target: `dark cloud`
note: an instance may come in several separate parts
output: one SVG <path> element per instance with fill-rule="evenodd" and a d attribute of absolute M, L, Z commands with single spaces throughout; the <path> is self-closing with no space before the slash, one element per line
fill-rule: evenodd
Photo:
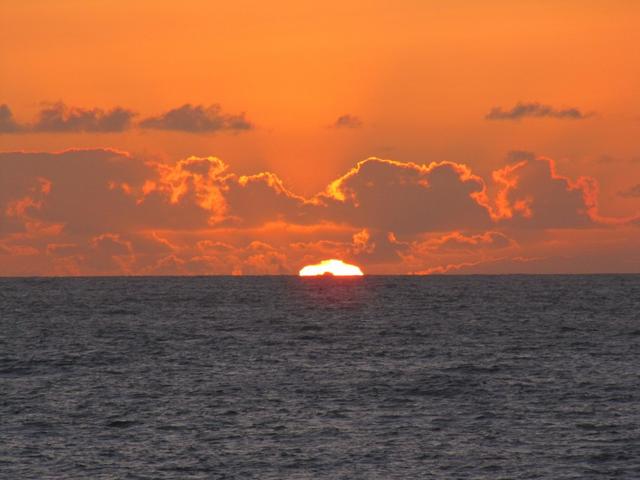
<path fill-rule="evenodd" d="M 228 166 L 221 160 L 215 157 L 193 157 L 178 161 L 173 165 L 158 165 L 159 178 L 154 184 L 153 189 L 160 199 L 168 196 L 175 205 L 197 205 L 209 214 L 208 224 L 217 226 L 240 227 L 256 226 L 271 222 L 286 221 L 299 224 L 308 223 L 315 218 L 309 217 L 305 222 L 304 215 L 313 207 L 311 203 L 289 191 L 275 174 L 268 172 L 247 176 L 239 176 L 230 172 Z"/>
<path fill-rule="evenodd" d="M 327 190 L 309 199 L 291 192 L 272 171 L 248 176 L 237 175 L 217 157 L 192 157 L 169 163 L 155 163 L 117 150 L 95 149 L 45 153 L 0 153 L 0 263 L 4 273 L 24 274 L 207 273 L 284 273 L 296 271 L 302 264 L 324 258 L 352 259 L 368 267 L 376 264 L 419 271 L 442 260 L 455 267 L 520 248 L 520 237 L 536 230 L 613 226 L 597 217 L 596 188 L 589 178 L 569 179 L 558 174 L 551 159 L 532 159 L 530 154 L 512 154 L 511 159 L 522 159 L 494 172 L 491 189 L 465 165 L 449 162 L 422 164 L 368 158 L 328 185 Z"/>
<path fill-rule="evenodd" d="M 231 176 L 226 179 L 224 189 L 224 196 L 226 203 L 227 224 L 247 226 L 264 224 L 270 222 L 284 221 L 299 224 L 306 224 L 317 221 L 319 215 L 317 206 L 288 190 L 277 176 L 269 171 L 254 175 L 237 177 Z"/>
<path fill-rule="evenodd" d="M 136 125 L 133 124 L 133 119 L 136 114 L 131 110 L 119 107 L 108 110 L 97 108 L 88 109 L 68 106 L 61 102 L 45 105 L 38 114 L 37 120 L 31 124 L 20 124 L 16 122 L 8 105 L 0 105 L 0 134 L 24 132 L 39 133 L 70 133 L 77 132 L 100 133 L 113 133 L 125 131 L 137 126 L 139 128 L 198 133 L 211 133 L 219 131 L 246 131 L 254 128 L 243 113 L 235 115 L 223 113 L 219 105 L 206 106 L 186 104 L 178 108 L 170 110 L 158 116 L 146 118 Z"/>
<path fill-rule="evenodd" d="M 338 117 L 331 127 L 338 128 L 357 128 L 361 127 L 363 123 L 359 117 L 350 114 L 346 114 Z"/>
<path fill-rule="evenodd" d="M 542 104 L 537 102 L 520 102 L 509 110 L 503 110 L 502 107 L 494 107 L 485 117 L 486 120 L 519 120 L 525 118 L 546 118 L 579 120 L 588 118 L 593 115 L 585 113 L 576 108 L 557 109 L 551 106 Z"/>
<path fill-rule="evenodd" d="M 0 106 L 0 133 L 15 133 L 19 132 L 23 130 L 22 126 L 16 122 L 10 109 L 5 103 Z"/>
<path fill-rule="evenodd" d="M 211 133 L 221 131 L 245 131 L 253 129 L 253 124 L 246 119 L 244 113 L 235 115 L 222 113 L 220 105 L 216 104 L 209 106 L 186 104 L 180 107 L 170 110 L 158 116 L 147 118 L 141 121 L 139 125 L 141 128 L 198 133 Z"/>
<path fill-rule="evenodd" d="M 510 274 L 554 274 L 570 272 L 578 274 L 590 274 L 606 272 L 627 273 L 637 273 L 640 268 L 640 257 L 634 251 L 630 256 L 628 247 L 607 245 L 607 249 L 590 247 L 581 251 L 571 251 L 552 252 L 548 255 L 536 256 L 507 255 L 496 258 L 484 259 L 466 262 L 448 264 L 429 268 L 415 273 L 426 274 L 462 274 L 466 275 L 485 274 L 495 275 Z"/>
<path fill-rule="evenodd" d="M 619 196 L 623 197 L 624 198 L 640 198 L 640 184 L 637 184 L 627 189 L 620 192 L 619 191 Z"/>
<path fill-rule="evenodd" d="M 546 229 L 555 228 L 575 228 L 593 225 L 597 204 L 597 187 L 594 180 L 588 177 L 581 177 L 574 181 L 557 173 L 555 161 L 541 157 L 532 161 L 524 160 L 495 171 L 493 175 L 494 181 L 501 186 L 496 199 L 496 208 L 502 221 L 518 227 Z"/>
<path fill-rule="evenodd" d="M 10 232 L 63 228 L 67 232 L 94 236 L 105 232 L 118 233 L 141 229 L 194 230 L 214 227 L 235 228 L 252 228 L 275 222 L 300 225 L 316 225 L 324 222 L 367 231 L 367 242 L 361 236 L 359 253 L 367 253 L 372 245 L 397 244 L 387 234 L 405 236 L 429 232 L 468 231 L 498 225 L 525 228 L 571 228 L 588 226 L 595 222 L 596 189 L 589 178 L 571 180 L 556 173 L 554 163 L 548 159 L 524 160 L 494 172 L 497 193 L 495 199 L 489 198 L 485 182 L 463 165 L 447 162 L 424 165 L 371 158 L 365 160 L 330 184 L 326 191 L 309 199 L 290 192 L 274 172 L 265 172 L 248 176 L 238 176 L 221 160 L 214 157 L 192 157 L 173 163 L 151 163 L 115 150 L 70 150 L 62 153 L 0 153 L 0 211 L 4 212 L 3 231 Z M 490 237 L 450 237 L 449 243 L 499 244 L 500 235 L 492 233 Z M 638 190 L 637 186 L 627 192 L 631 196 Z"/>
<path fill-rule="evenodd" d="M 254 241 L 249 244 L 244 253 L 244 258 L 242 262 L 242 267 L 238 268 L 235 273 L 246 275 L 273 274 L 285 274 L 291 271 L 287 264 L 287 259 L 285 254 L 276 250 L 270 245 L 264 242 Z"/>
<path fill-rule="evenodd" d="M 190 229 L 206 227 L 213 211 L 191 192 L 179 201 L 171 197 L 170 192 L 153 190 L 149 185 L 157 179 L 158 172 L 143 160 L 119 151 L 107 149 L 86 150 L 71 150 L 59 153 L 0 153 L 0 212 L 13 212 L 0 225 L 0 232 L 9 230 L 27 232 L 35 229 L 46 230 L 56 226 L 66 234 L 83 236 L 100 234 L 106 232 L 125 232 L 150 228 L 173 229 Z"/>
<path fill-rule="evenodd" d="M 88 109 L 67 106 L 59 102 L 44 107 L 39 113 L 38 119 L 29 129 L 35 132 L 49 132 L 56 133 L 79 132 L 102 133 L 121 132 L 130 129 L 132 118 L 136 115 L 133 111 L 118 107 L 106 111 L 98 108 Z"/>
<path fill-rule="evenodd" d="M 119 235 L 107 233 L 99 235 L 91 239 L 88 245 L 88 251 L 79 260 L 79 264 L 82 268 L 82 270 L 91 274 L 106 274 L 111 275 L 124 272 L 128 274 L 132 273 L 131 268 L 135 258 L 131 243 L 122 239 Z"/>
<path fill-rule="evenodd" d="M 359 163 L 349 172 L 332 183 L 327 192 L 318 198 L 327 206 L 325 214 L 334 221 L 341 221 L 359 227 L 398 234 L 413 233 L 424 231 L 441 231 L 464 228 L 480 228 L 491 224 L 489 207 L 484 201 L 485 185 L 481 178 L 473 175 L 466 166 L 449 162 L 444 162 L 421 165 L 374 158 L 370 158 Z"/>

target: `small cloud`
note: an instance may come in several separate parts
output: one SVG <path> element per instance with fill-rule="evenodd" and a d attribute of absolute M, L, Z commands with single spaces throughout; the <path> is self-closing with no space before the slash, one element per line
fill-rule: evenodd
<path fill-rule="evenodd" d="M 625 190 L 619 192 L 619 196 L 625 198 L 640 198 L 640 184 L 637 184 Z"/>
<path fill-rule="evenodd" d="M 333 128 L 359 128 L 364 124 L 359 117 L 350 114 L 346 114 L 338 117 L 336 121 L 332 125 Z"/>
<path fill-rule="evenodd" d="M 7 104 L 0 104 L 0 133 L 15 133 L 23 131 L 23 126 L 22 126 L 16 122 L 10 109 Z"/>
<path fill-rule="evenodd" d="M 172 109 L 158 116 L 146 118 L 139 123 L 140 128 L 177 131 L 195 133 L 211 133 L 219 131 L 246 131 L 254 128 L 253 124 L 246 119 L 244 112 L 236 115 L 222 113 L 220 105 L 216 104 L 209 106 L 186 104 L 178 108 Z"/>
<path fill-rule="evenodd" d="M 119 107 L 106 111 L 98 108 L 88 109 L 66 106 L 62 101 L 44 107 L 39 113 L 39 118 L 29 129 L 36 132 L 81 132 L 102 133 L 121 132 L 130 129 L 132 118 L 136 115 L 133 111 Z"/>
<path fill-rule="evenodd" d="M 544 118 L 565 119 L 580 120 L 585 119 L 593 115 L 592 113 L 585 113 L 574 107 L 562 109 L 557 109 L 549 105 L 545 105 L 537 102 L 519 102 L 514 107 L 509 110 L 503 110 L 502 107 L 493 107 L 489 113 L 485 117 L 486 120 L 519 120 L 525 118 Z"/>

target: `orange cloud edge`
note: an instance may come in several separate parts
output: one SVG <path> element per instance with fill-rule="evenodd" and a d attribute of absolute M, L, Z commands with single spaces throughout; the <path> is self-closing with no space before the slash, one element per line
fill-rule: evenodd
<path fill-rule="evenodd" d="M 360 162 L 313 197 L 307 198 L 291 192 L 274 172 L 240 176 L 230 171 L 229 165 L 215 157 L 189 157 L 173 163 L 152 162 L 115 149 L 74 149 L 54 153 L 0 152 L 0 193 L 0 243 L 1 275 L 289 274 L 319 258 L 343 258 L 359 263 L 375 273 L 449 273 L 510 261 L 514 268 L 539 264 L 557 253 L 558 244 L 568 253 L 578 251 L 574 266 L 600 241 L 621 251 L 615 259 L 620 265 L 629 246 L 617 240 L 613 229 L 623 229 L 630 245 L 637 239 L 638 217 L 610 218 L 598 212 L 598 185 L 594 178 L 582 176 L 574 180 L 559 174 L 554 160 L 542 157 L 516 162 L 494 171 L 489 184 L 466 165 L 452 162 L 413 163 L 371 157 Z"/>

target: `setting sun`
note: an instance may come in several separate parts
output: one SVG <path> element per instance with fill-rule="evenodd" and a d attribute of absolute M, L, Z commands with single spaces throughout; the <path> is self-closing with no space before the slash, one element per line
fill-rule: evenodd
<path fill-rule="evenodd" d="M 362 276 L 363 274 L 362 270 L 357 266 L 346 263 L 340 260 L 332 259 L 324 260 L 317 264 L 304 266 L 299 272 L 299 276 L 320 276 L 324 275 L 343 276 Z"/>

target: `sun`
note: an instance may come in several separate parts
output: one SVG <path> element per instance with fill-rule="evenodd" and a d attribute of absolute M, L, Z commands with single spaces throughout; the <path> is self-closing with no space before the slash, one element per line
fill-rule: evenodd
<path fill-rule="evenodd" d="M 329 260 L 324 260 L 317 264 L 304 266 L 299 272 L 299 276 L 320 276 L 324 275 L 343 276 L 362 276 L 363 274 L 362 270 L 357 266 L 349 264 L 337 259 L 327 259 Z"/>

